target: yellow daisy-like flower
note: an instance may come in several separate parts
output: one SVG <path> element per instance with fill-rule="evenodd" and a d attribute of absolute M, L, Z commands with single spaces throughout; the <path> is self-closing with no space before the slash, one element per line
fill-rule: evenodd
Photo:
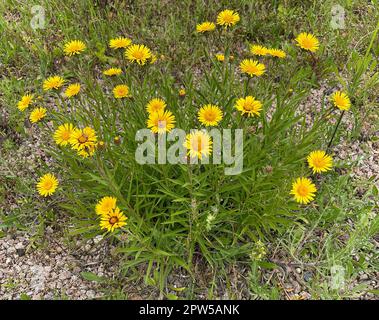
<path fill-rule="evenodd" d="M 212 22 L 207 21 L 200 24 L 197 24 L 196 29 L 197 33 L 203 33 L 215 30 L 216 27 L 214 23 Z"/>
<path fill-rule="evenodd" d="M 198 158 L 201 160 L 203 156 L 207 158 L 210 154 L 212 150 L 212 141 L 210 137 L 207 132 L 204 132 L 199 130 L 195 130 L 186 136 L 186 141 L 184 144 L 188 151 L 187 154 L 192 158 Z"/>
<path fill-rule="evenodd" d="M 31 122 L 32 123 L 36 123 L 45 117 L 47 112 L 47 109 L 42 107 L 37 107 L 39 108 L 35 108 L 31 113 L 29 118 Z"/>
<path fill-rule="evenodd" d="M 251 45 L 250 50 L 251 54 L 260 56 L 264 56 L 268 54 L 269 49 L 263 46 L 259 45 Z"/>
<path fill-rule="evenodd" d="M 217 24 L 225 27 L 226 28 L 234 25 L 241 20 L 238 13 L 233 10 L 225 10 L 221 12 L 220 12 L 217 17 Z"/>
<path fill-rule="evenodd" d="M 241 72 L 248 74 L 250 77 L 255 76 L 260 76 L 264 74 L 266 70 L 264 64 L 258 62 L 258 61 L 250 59 L 244 59 L 240 64 L 240 68 Z"/>
<path fill-rule="evenodd" d="M 37 184 L 37 189 L 40 195 L 46 197 L 51 195 L 55 192 L 57 188 L 59 183 L 57 178 L 53 175 L 53 174 L 49 173 L 42 176 Z"/>
<path fill-rule="evenodd" d="M 157 62 L 158 58 L 155 54 L 152 53 L 151 56 L 150 64 L 155 64 Z"/>
<path fill-rule="evenodd" d="M 179 95 L 180 97 L 184 97 L 186 94 L 186 90 L 182 88 L 182 89 L 179 90 Z"/>
<path fill-rule="evenodd" d="M 146 109 L 148 113 L 152 113 L 160 111 L 164 111 L 166 107 L 166 102 L 159 98 L 154 98 L 150 100 L 146 106 Z"/>
<path fill-rule="evenodd" d="M 118 85 L 114 87 L 113 92 L 115 98 L 119 99 L 129 97 L 131 96 L 130 93 L 129 87 L 126 85 Z"/>
<path fill-rule="evenodd" d="M 74 130 L 74 126 L 70 123 L 66 123 L 64 124 L 59 126 L 57 130 L 55 132 L 53 136 L 54 139 L 56 143 L 57 144 L 61 146 L 65 146 L 68 144 L 71 137 L 71 135 Z"/>
<path fill-rule="evenodd" d="M 125 56 L 132 62 L 136 62 L 141 65 L 143 65 L 147 62 L 145 61 L 153 56 L 149 48 L 144 45 L 141 45 L 135 44 L 130 46 L 129 46 L 125 52 Z"/>
<path fill-rule="evenodd" d="M 238 110 L 243 114 L 241 115 L 247 114 L 248 117 L 257 116 L 259 116 L 262 108 L 262 103 L 258 100 L 254 99 L 256 98 L 252 96 L 248 96 L 245 98 L 241 98 L 237 100 L 235 107 Z"/>
<path fill-rule="evenodd" d="M 108 69 L 103 71 L 103 74 L 107 76 L 109 76 L 120 75 L 122 72 L 121 68 L 110 68 Z"/>
<path fill-rule="evenodd" d="M 275 57 L 281 58 L 285 58 L 286 57 L 286 53 L 283 50 L 279 49 L 268 49 L 268 52 L 267 53 L 272 56 Z"/>
<path fill-rule="evenodd" d="M 95 130 L 90 127 L 86 127 L 82 129 L 75 128 L 72 132 L 70 137 L 69 142 L 74 150 L 81 151 L 83 151 L 82 150 L 91 152 L 94 148 L 95 147 L 97 142 L 97 138 Z"/>
<path fill-rule="evenodd" d="M 115 209 L 117 200 L 115 197 L 107 196 L 105 197 L 103 197 L 97 204 L 95 209 L 97 214 L 100 215 L 104 215 L 109 213 L 110 211 Z"/>
<path fill-rule="evenodd" d="M 81 87 L 79 83 L 73 83 L 75 84 L 70 84 L 65 91 L 65 96 L 69 98 L 74 96 L 78 94 L 80 91 Z"/>
<path fill-rule="evenodd" d="M 216 54 L 215 56 L 218 61 L 223 62 L 224 62 L 225 58 L 224 54 Z"/>
<path fill-rule="evenodd" d="M 341 110 L 345 110 L 345 111 L 349 110 L 351 106 L 351 102 L 349 96 L 348 98 L 347 94 L 340 91 L 337 91 L 333 93 L 331 97 L 331 101 L 333 102 L 334 106 L 340 109 Z"/>
<path fill-rule="evenodd" d="M 63 85 L 65 81 L 62 77 L 58 76 L 52 76 L 50 77 L 44 81 L 43 86 L 43 88 L 45 91 L 53 89 L 58 89 Z"/>
<path fill-rule="evenodd" d="M 23 96 L 22 96 L 21 100 L 18 102 L 17 107 L 20 111 L 24 111 L 32 102 L 33 98 L 33 95 L 31 94 L 27 94 Z"/>
<path fill-rule="evenodd" d="M 64 51 L 65 55 L 70 56 L 81 53 L 86 49 L 86 45 L 82 41 L 78 40 L 74 40 L 69 42 L 64 45 Z"/>
<path fill-rule="evenodd" d="M 160 111 L 152 113 L 149 114 L 149 117 L 147 121 L 147 127 L 151 129 L 152 132 L 161 134 L 165 132 L 169 132 L 175 127 L 174 122 L 175 124 L 175 116 L 169 111 L 160 110 Z"/>
<path fill-rule="evenodd" d="M 78 155 L 84 158 L 87 158 L 94 155 L 96 148 L 97 144 L 98 143 L 94 144 L 85 148 L 86 149 L 78 150 L 77 153 Z"/>
<path fill-rule="evenodd" d="M 124 37 L 117 37 L 119 38 L 111 39 L 109 42 L 109 47 L 113 49 L 117 49 L 124 48 L 128 47 L 132 42 L 133 41 L 128 38 Z"/>
<path fill-rule="evenodd" d="M 311 152 L 307 158 L 308 163 L 309 167 L 313 170 L 313 173 L 318 173 L 325 172 L 331 170 L 333 164 L 333 160 L 331 156 L 326 154 L 326 152 L 321 150 L 318 150 Z"/>
<path fill-rule="evenodd" d="M 306 204 L 314 200 L 316 191 L 317 191 L 316 187 L 309 178 L 301 177 L 296 180 L 292 185 L 292 191 L 290 192 L 294 197 L 295 201 L 302 204 Z"/>
<path fill-rule="evenodd" d="M 118 207 L 117 207 L 106 214 L 102 215 L 101 218 L 100 225 L 101 229 L 105 229 L 110 232 L 113 232 L 115 229 L 120 228 L 126 225 L 127 224 L 126 220 L 128 219 Z"/>
<path fill-rule="evenodd" d="M 317 51 L 319 48 L 319 42 L 317 38 L 313 35 L 308 33 L 303 32 L 298 35 L 295 40 L 297 43 L 296 45 L 305 50 L 307 50 L 313 52 Z"/>
<path fill-rule="evenodd" d="M 222 120 L 223 116 L 223 114 L 221 110 L 218 106 L 210 104 L 206 104 L 208 105 L 204 105 L 199 111 L 198 114 L 198 118 L 200 122 L 206 126 L 216 126 Z"/>

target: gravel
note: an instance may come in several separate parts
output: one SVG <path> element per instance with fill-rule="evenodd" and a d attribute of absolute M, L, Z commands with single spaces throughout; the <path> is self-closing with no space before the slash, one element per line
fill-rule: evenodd
<path fill-rule="evenodd" d="M 29 247 L 30 239 L 24 233 L 13 236 L 8 235 L 0 239 L 0 299 L 20 299 L 24 294 L 33 299 L 60 299 L 64 298 L 75 299 L 91 299 L 100 298 L 103 294 L 100 283 L 85 280 L 82 276 L 81 272 L 90 272 L 108 279 L 113 279 L 116 272 L 115 268 L 117 264 L 109 254 L 111 247 L 105 242 L 96 244 L 91 239 L 78 247 L 84 246 L 86 250 L 76 249 L 71 249 L 63 245 L 62 239 L 51 237 L 46 239 L 45 245 L 35 250 Z M 26 253 L 22 255 L 17 254 L 17 249 L 26 249 Z"/>

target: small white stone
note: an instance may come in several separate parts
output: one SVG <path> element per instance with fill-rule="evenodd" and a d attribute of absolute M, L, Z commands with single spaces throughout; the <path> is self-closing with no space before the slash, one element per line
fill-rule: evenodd
<path fill-rule="evenodd" d="M 24 244 L 20 242 L 16 244 L 15 248 L 16 250 L 23 249 L 26 247 L 23 245 Z"/>

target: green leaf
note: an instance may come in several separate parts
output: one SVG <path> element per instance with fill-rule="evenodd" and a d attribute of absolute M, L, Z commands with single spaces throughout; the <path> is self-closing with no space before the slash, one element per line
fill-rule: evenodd
<path fill-rule="evenodd" d="M 81 275 L 85 280 L 97 282 L 104 282 L 105 280 L 105 278 L 104 277 L 100 277 L 97 275 L 91 272 L 81 272 Z"/>

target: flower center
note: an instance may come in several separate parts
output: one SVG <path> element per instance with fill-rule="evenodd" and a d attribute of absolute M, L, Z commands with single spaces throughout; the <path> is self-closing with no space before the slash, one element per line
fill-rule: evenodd
<path fill-rule="evenodd" d="M 224 14 L 224 18 L 223 16 L 225 22 L 228 23 L 232 23 L 233 21 L 233 15 L 229 14 L 225 15 Z"/>
<path fill-rule="evenodd" d="M 215 121 L 216 117 L 216 115 L 213 111 L 209 111 L 204 114 L 204 118 L 208 121 Z"/>
<path fill-rule="evenodd" d="M 139 60 L 140 60 L 144 57 L 144 53 L 141 51 L 138 51 L 134 52 L 134 57 Z"/>
<path fill-rule="evenodd" d="M 64 140 L 68 140 L 70 137 L 70 132 L 66 131 L 62 133 L 62 139 Z"/>
<path fill-rule="evenodd" d="M 162 128 L 166 128 L 166 121 L 164 120 L 158 120 L 157 123 L 157 127 Z"/>
<path fill-rule="evenodd" d="M 337 96 L 335 100 L 337 105 L 344 105 L 344 99 L 338 96 Z"/>
<path fill-rule="evenodd" d="M 44 184 L 44 189 L 47 189 L 48 190 L 52 188 L 52 182 L 50 181 L 46 181 Z"/>
<path fill-rule="evenodd" d="M 303 42 L 303 46 L 306 48 L 311 48 L 312 46 L 312 41 L 308 39 L 304 39 Z"/>
<path fill-rule="evenodd" d="M 78 139 L 79 143 L 83 144 L 87 142 L 88 140 L 88 136 L 84 134 L 82 134 Z"/>
<path fill-rule="evenodd" d="M 192 145 L 194 150 L 200 152 L 203 148 L 204 144 L 203 139 L 200 135 L 199 137 L 195 137 L 193 140 Z"/>
<path fill-rule="evenodd" d="M 307 186 L 302 185 L 298 187 L 297 190 L 298 194 L 303 197 L 307 196 L 308 194 L 308 190 Z"/>
<path fill-rule="evenodd" d="M 321 158 L 317 158 L 313 160 L 315 166 L 318 167 L 323 167 L 325 164 L 323 159 Z"/>
<path fill-rule="evenodd" d="M 154 104 L 153 103 L 151 107 L 154 112 L 159 111 L 161 109 L 161 105 L 158 103 Z"/>
<path fill-rule="evenodd" d="M 244 109 L 248 111 L 254 110 L 253 109 L 253 104 L 248 102 L 245 102 L 244 105 Z"/>
<path fill-rule="evenodd" d="M 119 221 L 118 217 L 114 216 L 113 216 L 109 219 L 109 223 L 113 225 L 114 224 L 118 222 Z"/>

